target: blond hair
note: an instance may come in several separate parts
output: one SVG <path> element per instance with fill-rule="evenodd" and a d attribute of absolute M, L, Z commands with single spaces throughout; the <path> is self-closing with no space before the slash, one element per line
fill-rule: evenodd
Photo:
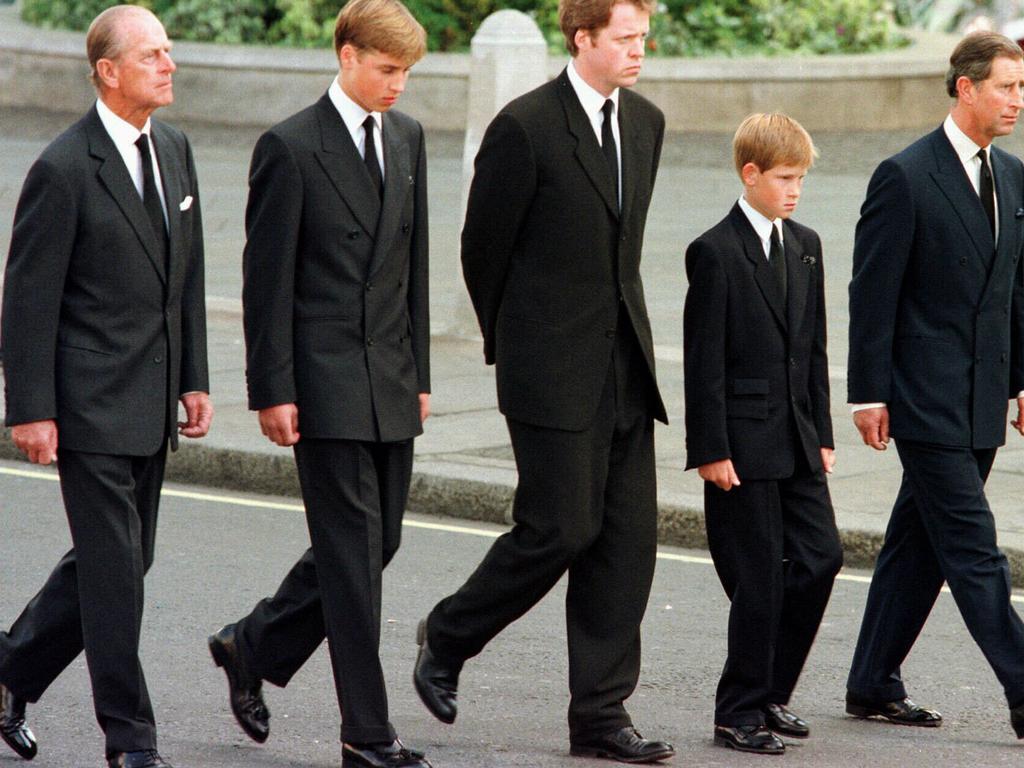
<path fill-rule="evenodd" d="M 335 51 L 338 55 L 344 45 L 349 44 L 359 50 L 370 50 L 392 56 L 410 65 L 421 59 L 426 50 L 426 31 L 399 0 L 350 0 L 339 12 L 335 25 L 334 42 Z"/>
<path fill-rule="evenodd" d="M 598 32 L 609 24 L 613 7 L 620 3 L 627 3 L 652 14 L 656 6 L 655 0 L 559 0 L 558 14 L 560 27 L 565 39 L 566 46 L 571 56 L 575 57 L 579 52 L 575 40 L 577 31 L 584 30 L 592 34 Z"/>
<path fill-rule="evenodd" d="M 743 120 L 733 137 L 733 154 L 736 171 L 742 175 L 742 168 L 748 163 L 753 163 L 763 172 L 780 165 L 792 165 L 805 168 L 811 167 L 818 153 L 809 134 L 796 120 L 782 113 L 754 113 Z"/>

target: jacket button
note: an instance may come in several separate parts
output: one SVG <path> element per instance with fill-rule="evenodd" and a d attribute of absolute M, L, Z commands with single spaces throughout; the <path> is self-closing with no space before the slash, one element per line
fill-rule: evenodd
<path fill-rule="evenodd" d="M 615 330 L 613 329 L 609 329 L 605 331 L 605 334 L 606 338 L 611 339 L 615 338 Z"/>
<path fill-rule="evenodd" d="M 966 257 L 962 257 L 959 259 L 959 263 L 962 265 L 966 265 L 967 263 L 967 259 Z"/>
<path fill-rule="evenodd" d="M 160 355 L 156 355 L 153 359 L 154 363 L 159 364 L 163 362 L 163 357 Z"/>
<path fill-rule="evenodd" d="M 368 292 L 373 290 L 373 286 L 372 282 L 368 282 L 365 287 Z"/>
<path fill-rule="evenodd" d="M 401 228 L 403 233 L 408 233 L 410 229 L 410 225 L 407 223 L 403 223 Z"/>
<path fill-rule="evenodd" d="M 370 338 L 368 338 L 366 343 L 368 347 L 370 347 L 374 346 L 374 340 L 371 336 Z"/>
<path fill-rule="evenodd" d="M 352 230 L 347 233 L 347 235 L 348 239 L 352 239 L 353 240 L 358 238 L 359 236 L 359 231 L 357 230 Z"/>
<path fill-rule="evenodd" d="M 1001 362 L 1005 363 L 1007 360 L 1007 354 L 1005 353 L 1004 352 L 1001 356 Z"/>

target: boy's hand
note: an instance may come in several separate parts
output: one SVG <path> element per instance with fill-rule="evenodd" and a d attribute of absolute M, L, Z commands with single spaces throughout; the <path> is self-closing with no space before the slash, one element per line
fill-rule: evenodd
<path fill-rule="evenodd" d="M 821 447 L 820 451 L 821 460 L 825 473 L 832 474 L 835 463 L 835 452 L 833 448 Z"/>
<path fill-rule="evenodd" d="M 712 483 L 724 491 L 728 491 L 734 486 L 739 486 L 741 483 L 736 473 L 731 459 L 725 459 L 702 465 L 698 468 L 698 472 L 701 478 L 708 482 Z"/>

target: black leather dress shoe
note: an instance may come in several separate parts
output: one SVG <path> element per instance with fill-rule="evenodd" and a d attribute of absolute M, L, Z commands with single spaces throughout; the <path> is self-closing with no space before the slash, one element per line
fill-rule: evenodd
<path fill-rule="evenodd" d="M 7 688 L 0 683 L 0 738 L 16 753 L 21 757 L 27 760 L 33 759 L 37 753 L 37 744 L 35 736 L 25 721 L 26 702 L 16 696 Z"/>
<path fill-rule="evenodd" d="M 1024 703 L 1010 710 L 1010 714 L 1011 724 L 1018 739 L 1024 739 Z"/>
<path fill-rule="evenodd" d="M 162 759 L 158 752 L 154 749 L 117 753 L 107 758 L 109 768 L 173 768 L 171 764 Z"/>
<path fill-rule="evenodd" d="M 420 621 L 417 630 L 417 642 L 419 646 L 413 674 L 414 686 L 424 705 L 436 718 L 449 725 L 455 721 L 457 713 L 457 694 L 458 678 L 463 663 L 447 664 L 442 662 L 432 653 L 427 641 L 426 619 Z"/>
<path fill-rule="evenodd" d="M 342 768 L 431 768 L 431 764 L 425 759 L 423 753 L 406 748 L 400 741 L 396 740 L 392 744 L 358 745 L 343 743 L 342 749 L 343 757 Z"/>
<path fill-rule="evenodd" d="M 604 758 L 626 763 L 652 763 L 670 758 L 675 755 L 674 747 L 667 742 L 644 739 L 632 726 L 627 726 L 597 738 L 584 741 L 571 742 L 570 754 L 574 756 Z"/>
<path fill-rule="evenodd" d="M 767 704 L 764 713 L 766 726 L 774 733 L 798 739 L 808 738 L 810 733 L 808 724 L 784 705 L 778 704 Z"/>
<path fill-rule="evenodd" d="M 236 720 L 243 730 L 250 738 L 259 743 L 264 743 L 268 739 L 270 714 L 262 696 L 262 680 L 247 668 L 237 647 L 234 624 L 229 624 L 207 639 L 211 655 L 217 666 L 224 669 L 228 681 L 230 705 Z"/>
<path fill-rule="evenodd" d="M 909 698 L 905 698 L 888 702 L 879 702 L 861 698 L 848 692 L 846 696 L 846 713 L 859 718 L 881 717 L 895 724 L 922 727 L 939 727 L 942 722 L 941 714 L 933 710 L 927 709 L 916 704 Z"/>
<path fill-rule="evenodd" d="M 733 727 L 721 726 L 716 725 L 714 729 L 714 743 L 718 745 L 728 747 L 739 751 L 760 754 L 780 755 L 785 753 L 785 744 L 764 725 L 742 725 Z"/>

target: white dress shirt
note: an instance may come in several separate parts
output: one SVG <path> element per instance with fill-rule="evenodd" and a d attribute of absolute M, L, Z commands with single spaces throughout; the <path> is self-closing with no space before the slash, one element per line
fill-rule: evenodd
<path fill-rule="evenodd" d="M 602 142 L 602 129 L 604 118 L 603 107 L 606 100 L 610 99 L 613 104 L 611 129 L 616 145 L 618 164 L 618 177 L 620 181 L 618 193 L 620 206 L 621 204 L 621 182 L 622 176 L 621 165 L 621 142 L 618 121 L 619 88 L 615 89 L 609 96 L 605 97 L 584 81 L 575 68 L 574 61 L 570 60 L 567 69 L 567 76 L 594 131 L 599 146 Z"/>
<path fill-rule="evenodd" d="M 167 215 L 167 208 L 157 154 L 157 149 L 152 140 L 150 119 L 147 120 L 141 131 L 114 113 L 102 100 L 98 99 L 96 103 L 98 115 L 104 127 L 122 158 L 138 193 L 141 199 L 143 195 L 143 178 L 141 154 L 135 143 L 141 134 L 146 134 L 149 139 L 155 185 L 158 192 L 165 220 L 165 225 L 169 226 Z"/>
<path fill-rule="evenodd" d="M 750 222 L 760 240 L 767 260 L 770 254 L 771 236 L 772 227 L 776 227 L 779 237 L 780 243 L 784 243 L 782 223 L 781 219 L 770 220 L 750 205 L 742 195 L 738 201 L 740 207 Z"/>
<path fill-rule="evenodd" d="M 381 168 L 381 178 L 384 179 L 384 168 L 382 130 L 382 114 L 378 112 L 368 112 L 349 97 L 342 89 L 337 77 L 332 81 L 328 91 L 328 96 L 340 115 L 353 140 L 361 157 L 365 158 L 366 136 L 363 124 L 368 116 L 372 116 L 374 120 L 374 144 L 378 162 Z"/>

